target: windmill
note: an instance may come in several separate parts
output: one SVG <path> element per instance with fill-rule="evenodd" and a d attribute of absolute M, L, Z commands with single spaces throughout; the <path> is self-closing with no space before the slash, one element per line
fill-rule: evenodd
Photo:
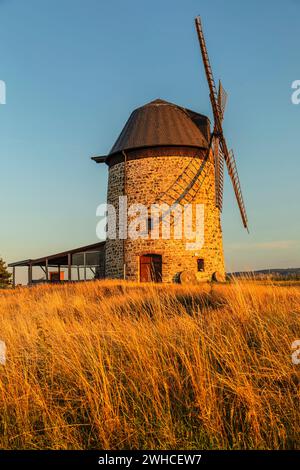
<path fill-rule="evenodd" d="M 234 155 L 228 148 L 222 126 L 227 97 L 221 81 L 217 89 L 214 80 L 202 29 L 200 18 L 196 18 L 195 23 L 210 93 L 214 122 L 212 131 L 209 118 L 197 112 L 160 99 L 155 100 L 133 110 L 109 153 L 92 159 L 99 163 L 105 162 L 109 168 L 107 202 L 118 210 L 120 198 L 126 196 L 129 205 L 138 203 L 148 208 L 148 231 L 145 238 L 107 238 L 105 248 L 105 276 L 113 278 L 125 278 L 129 280 L 173 282 L 176 278 L 183 282 L 190 282 L 202 280 L 222 280 L 225 276 L 225 269 L 220 215 L 222 210 L 223 198 L 224 166 L 226 165 L 234 190 L 244 227 L 248 230 L 248 222 Z M 179 237 L 151 237 L 154 221 L 157 226 L 164 223 L 168 226 L 177 223 L 177 213 L 179 228 L 183 225 L 181 221 L 182 207 L 177 209 L 176 205 L 187 206 L 197 210 L 198 205 L 205 205 L 205 242 L 200 248 L 194 249 L 194 244 L 189 243 L 189 234 L 184 233 Z M 151 209 L 153 205 L 158 206 L 161 216 L 153 218 Z M 118 234 L 120 223 L 117 219 L 116 228 Z"/>
<path fill-rule="evenodd" d="M 216 205 L 222 211 L 223 191 L 223 167 L 225 161 L 230 178 L 232 183 L 240 213 L 244 227 L 248 230 L 248 221 L 239 178 L 233 150 L 229 150 L 223 132 L 222 124 L 227 98 L 227 94 L 219 81 L 219 91 L 217 91 L 213 76 L 204 36 L 200 17 L 195 17 L 195 23 L 201 51 L 205 71 L 210 93 L 210 97 L 214 119 L 214 127 L 212 135 L 212 145 L 214 153 L 215 163 L 216 195 Z"/>

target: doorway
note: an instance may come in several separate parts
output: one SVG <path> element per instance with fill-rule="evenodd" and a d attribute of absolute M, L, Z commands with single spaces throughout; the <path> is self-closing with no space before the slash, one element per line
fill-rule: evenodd
<path fill-rule="evenodd" d="M 140 256 L 140 282 L 162 282 L 162 256 L 158 254 L 147 254 Z"/>

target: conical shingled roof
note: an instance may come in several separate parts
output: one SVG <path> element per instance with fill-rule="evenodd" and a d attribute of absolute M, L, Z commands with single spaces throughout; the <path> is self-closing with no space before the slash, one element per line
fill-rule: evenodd
<path fill-rule="evenodd" d="M 203 148 L 207 148 L 208 144 L 210 129 L 209 119 L 207 117 L 163 100 L 157 99 L 133 111 L 123 129 L 121 133 L 111 150 L 110 155 L 126 150 L 149 147 L 164 146 L 189 146 Z"/>

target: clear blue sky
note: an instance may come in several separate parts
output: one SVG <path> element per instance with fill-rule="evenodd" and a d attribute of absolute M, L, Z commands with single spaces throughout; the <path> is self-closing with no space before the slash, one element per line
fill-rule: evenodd
<path fill-rule="evenodd" d="M 114 0 L 0 0 L 0 78 L 7 84 L 7 105 L 0 105 L 0 212 L 1 216 L 0 253 L 6 261 L 35 257 L 97 241 L 95 207 L 106 200 L 107 169 L 90 161 L 90 156 L 107 152 L 114 142 L 131 111 L 136 107 L 158 97 L 174 102 L 211 116 L 208 92 L 193 22 L 195 16 L 201 13 L 215 78 L 221 78 L 230 96 L 224 122 L 228 144 L 234 148 L 249 216 L 250 236 L 242 227 L 231 187 L 226 183 L 223 217 L 224 245 L 228 270 L 300 266 L 299 155 L 300 107 L 291 104 L 291 82 L 300 78 L 299 28 L 300 2 L 296 0 L 253 0 L 248 2 L 237 0 L 198 1 L 194 0 Z"/>

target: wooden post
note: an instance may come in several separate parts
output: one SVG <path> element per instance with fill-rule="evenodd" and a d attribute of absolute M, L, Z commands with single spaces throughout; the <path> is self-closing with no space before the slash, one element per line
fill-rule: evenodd
<path fill-rule="evenodd" d="M 31 286 L 32 284 L 32 264 L 30 263 L 28 267 L 28 285 Z"/>
<path fill-rule="evenodd" d="M 80 281 L 80 267 L 78 264 L 77 269 L 77 273 L 78 281 Z"/>
<path fill-rule="evenodd" d="M 72 279 L 72 275 L 71 260 L 71 255 L 69 252 L 68 257 L 68 281 L 71 281 Z"/>
<path fill-rule="evenodd" d="M 46 282 L 50 281 L 49 280 L 49 276 L 48 263 L 48 258 L 46 258 L 45 263 L 45 268 L 46 278 Z"/>
<path fill-rule="evenodd" d="M 13 270 L 13 274 L 12 272 L 13 276 L 13 281 L 12 279 L 13 287 L 17 286 L 16 285 L 16 269 L 14 265 Z"/>
<path fill-rule="evenodd" d="M 87 279 L 87 275 L 86 260 L 86 252 L 84 252 L 84 281 L 88 280 Z"/>

